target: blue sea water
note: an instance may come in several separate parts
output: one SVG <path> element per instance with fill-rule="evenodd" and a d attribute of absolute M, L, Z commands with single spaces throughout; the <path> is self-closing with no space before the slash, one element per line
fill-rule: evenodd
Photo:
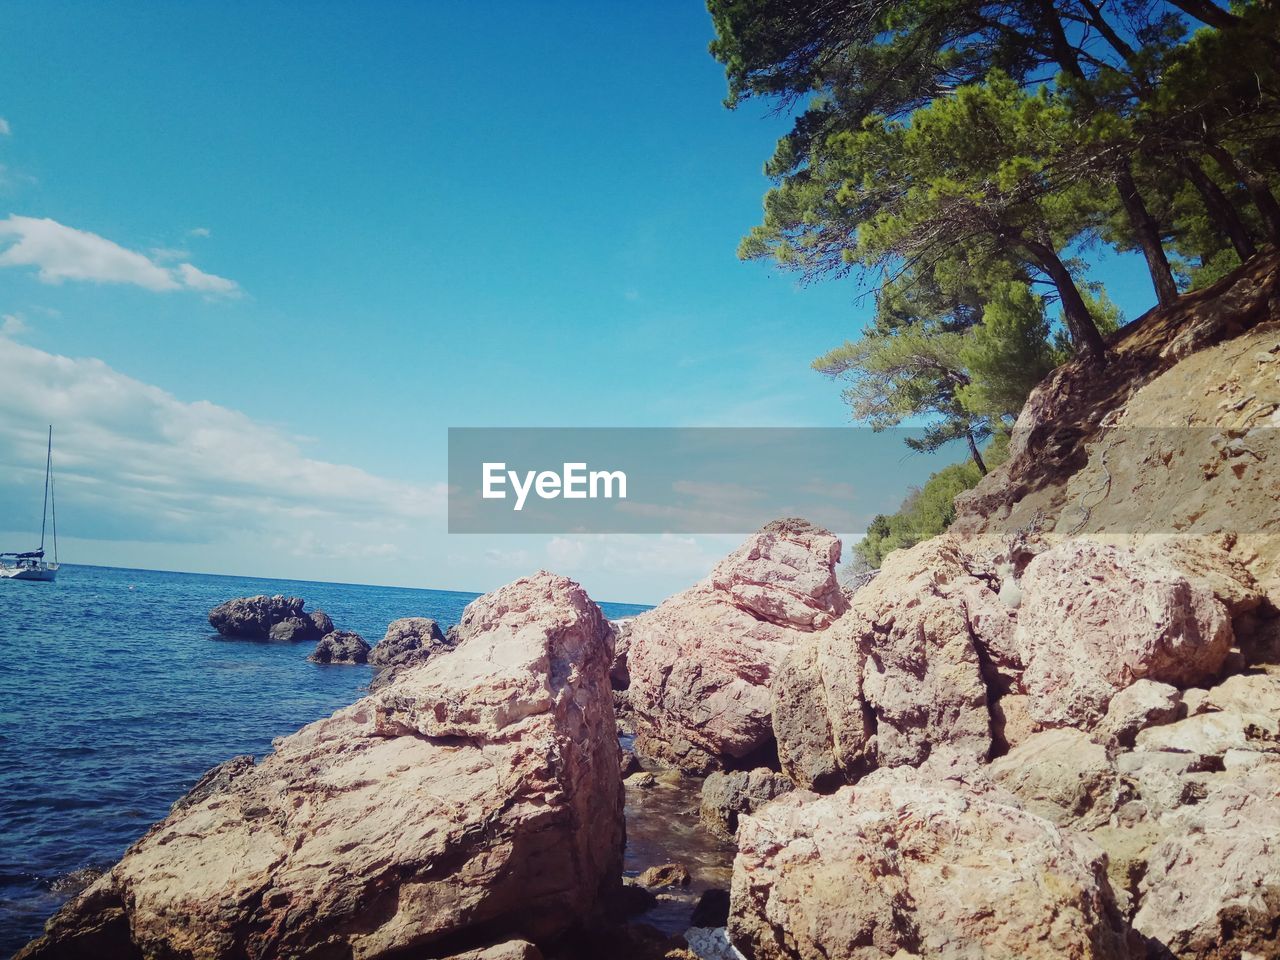
<path fill-rule="evenodd" d="M 360 697 L 373 671 L 363 666 L 318 666 L 305 660 L 313 646 L 222 639 L 208 626 L 207 610 L 232 597 L 260 594 L 301 595 L 310 609 L 325 609 L 339 628 L 357 631 L 374 644 L 393 618 L 428 615 L 445 626 L 455 623 L 474 594 L 440 591 L 63 565 L 53 585 L 0 580 L 0 956 L 7 956 L 40 931 L 46 918 L 75 890 L 77 871 L 107 868 L 210 767 L 234 755 L 269 753 L 271 741 Z M 601 603 L 607 617 L 635 615 L 646 606 Z"/>

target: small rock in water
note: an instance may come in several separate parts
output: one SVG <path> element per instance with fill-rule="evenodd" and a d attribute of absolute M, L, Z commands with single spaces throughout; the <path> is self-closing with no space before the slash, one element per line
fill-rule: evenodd
<path fill-rule="evenodd" d="M 691 881 L 690 874 L 684 865 L 676 863 L 668 863 L 649 868 L 641 873 L 637 879 L 638 883 L 645 887 L 651 888 L 674 887 L 687 887 Z"/>
<path fill-rule="evenodd" d="M 370 646 L 359 634 L 349 631 L 334 631 L 323 637 L 319 642 L 315 650 L 307 659 L 318 664 L 343 665 L 357 665 L 367 663 Z"/>
<path fill-rule="evenodd" d="M 644 789 L 650 789 L 657 785 L 657 779 L 653 773 L 642 771 L 626 777 L 626 785 L 633 787 Z"/>
<path fill-rule="evenodd" d="M 712 888 L 703 892 L 691 915 L 690 922 L 692 927 L 703 928 L 723 927 L 727 924 L 730 906 L 730 896 L 729 891 L 718 888 Z"/>
<path fill-rule="evenodd" d="M 368 659 L 371 664 L 381 667 L 400 666 L 424 662 L 439 653 L 447 651 L 451 648 L 437 622 L 433 619 L 422 617 L 409 617 L 395 620 L 388 625 L 384 638 L 374 647 Z"/>
<path fill-rule="evenodd" d="M 633 751 L 623 749 L 621 757 L 621 773 L 624 778 L 641 771 L 641 767 L 637 758 Z"/>
<path fill-rule="evenodd" d="M 270 596 L 261 595 L 232 599 L 212 609 L 208 616 L 209 622 L 222 636 L 264 640 L 272 638 L 272 629 L 286 621 L 298 621 L 286 629 L 290 639 L 300 641 L 320 639 L 326 631 L 321 628 L 325 625 L 332 631 L 332 623 L 322 613 L 323 621 L 317 621 L 314 614 L 308 615 L 304 610 L 305 601 L 299 597 Z"/>

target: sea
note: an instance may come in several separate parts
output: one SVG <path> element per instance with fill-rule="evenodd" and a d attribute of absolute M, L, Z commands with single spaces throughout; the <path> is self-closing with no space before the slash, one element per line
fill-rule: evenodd
<path fill-rule="evenodd" d="M 306 661 L 313 645 L 222 639 L 208 625 L 207 611 L 228 598 L 260 594 L 301 596 L 310 610 L 324 609 L 339 629 L 354 630 L 375 644 L 392 620 L 408 616 L 434 617 L 443 627 L 456 623 L 475 593 L 152 571 L 63 564 L 55 584 L 0 580 L 0 956 L 9 956 L 42 930 L 45 920 L 96 873 L 110 865 L 210 767 L 237 754 L 268 754 L 273 740 L 356 700 L 365 693 L 373 670 L 364 666 L 320 666 Z M 606 616 L 619 619 L 649 609 L 638 604 L 600 603 Z"/>

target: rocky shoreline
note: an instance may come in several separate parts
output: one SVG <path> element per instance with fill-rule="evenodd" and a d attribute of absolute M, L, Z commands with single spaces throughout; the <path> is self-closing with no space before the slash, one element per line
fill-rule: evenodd
<path fill-rule="evenodd" d="M 768 523 L 695 585 L 626 623 L 611 625 L 577 583 L 544 571 L 476 599 L 447 635 L 432 621 L 398 621 L 366 659 L 386 668 L 366 698 L 285 738 L 266 759 L 238 758 L 214 769 L 112 868 L 57 914 L 19 957 L 428 958 L 748 957 L 752 960 L 894 960 L 973 957 L 1219 960 L 1280 957 L 1280 496 L 1261 432 L 1280 427 L 1280 282 L 1274 257 L 1121 332 L 1107 377 L 1064 367 L 1031 396 L 1008 461 L 964 501 L 951 532 L 889 556 L 877 577 L 849 594 L 838 583 L 839 539 L 798 518 Z M 680 894 L 691 864 L 624 862 L 627 805 L 639 811 L 664 783 L 683 787 L 648 812 L 712 831 L 735 850 L 726 896 Z M 1103 422 L 1135 427 L 1157 418 L 1215 428 L 1227 441 L 1205 450 L 1182 440 L 1147 449 L 1143 476 L 1126 474 L 1100 434 Z M 1166 499 L 1189 475 L 1231 507 L 1176 523 L 1183 505 Z M 289 598 L 254 598 L 235 623 L 311 617 Z M 653 928 L 643 917 L 665 895 L 691 912 L 688 931 Z M 1104 470 L 1110 497 L 1080 523 L 1078 488 Z M 619 749 L 618 730 L 633 738 L 641 770 Z"/>

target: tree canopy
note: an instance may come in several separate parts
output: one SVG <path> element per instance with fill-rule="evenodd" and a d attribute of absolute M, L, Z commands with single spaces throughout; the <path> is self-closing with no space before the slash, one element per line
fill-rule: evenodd
<path fill-rule="evenodd" d="M 716 34 L 710 52 L 725 66 L 729 108 L 760 99 L 794 118 L 764 169 L 774 182 L 764 198 L 764 217 L 739 246 L 740 257 L 770 261 L 811 281 L 849 276 L 874 280 L 874 316 L 858 334 L 813 362 L 817 370 L 842 382 L 853 419 L 877 429 L 908 422 L 928 425 L 912 445 L 928 450 L 963 439 L 979 476 L 986 468 L 979 446 L 1015 418 L 1030 389 L 1056 364 L 1074 355 L 1087 365 L 1107 363 L 1106 336 L 1120 321 L 1105 291 L 1089 281 L 1089 258 L 1104 247 L 1141 255 L 1157 304 L 1169 304 L 1184 290 L 1211 282 L 1280 239 L 1280 3 L 1238 0 L 1228 8 L 1208 0 L 1030 0 L 1018 3 L 975 0 L 707 0 Z"/>

